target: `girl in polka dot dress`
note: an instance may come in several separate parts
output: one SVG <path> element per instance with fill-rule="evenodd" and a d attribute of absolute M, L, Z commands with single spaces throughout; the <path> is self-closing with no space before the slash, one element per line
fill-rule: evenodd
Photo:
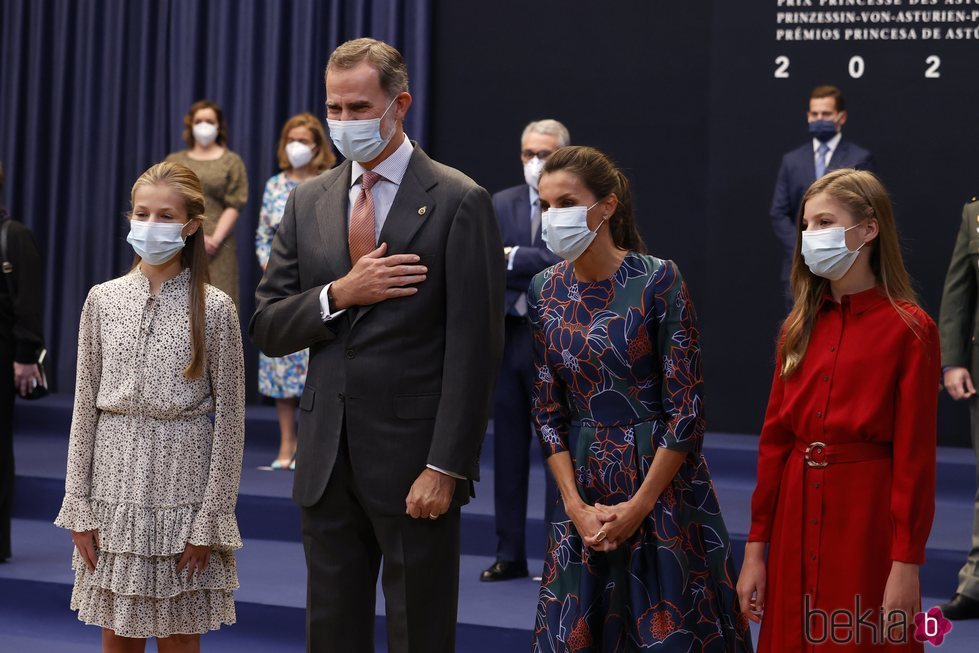
<path fill-rule="evenodd" d="M 239 587 L 233 551 L 242 546 L 234 510 L 240 480 L 244 423 L 244 390 L 241 334 L 234 304 L 225 293 L 207 284 L 207 259 L 203 243 L 204 200 L 199 179 L 190 169 L 176 163 L 160 163 L 147 170 L 133 185 L 129 241 L 138 255 L 129 274 L 91 288 L 80 321 L 75 401 L 69 444 L 65 499 L 55 524 L 71 531 L 75 580 L 70 604 L 84 623 L 102 626 L 103 651 L 143 651 L 146 638 L 157 637 L 160 652 L 199 651 L 200 634 L 236 621 L 232 591 Z"/>

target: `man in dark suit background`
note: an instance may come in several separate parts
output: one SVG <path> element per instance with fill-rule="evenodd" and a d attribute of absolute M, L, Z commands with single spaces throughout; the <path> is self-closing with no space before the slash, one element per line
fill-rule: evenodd
<path fill-rule="evenodd" d="M 541 240 L 541 214 L 537 183 L 545 160 L 557 149 L 571 143 L 567 127 L 555 120 L 546 119 L 529 123 L 522 133 L 520 158 L 523 165 L 525 183 L 497 192 L 492 199 L 503 241 L 503 256 L 506 263 L 506 320 L 503 362 L 496 388 L 493 411 L 494 423 L 494 495 L 497 542 L 496 561 L 479 576 L 482 581 L 500 581 L 527 576 L 526 527 L 529 474 L 529 446 L 536 446 L 531 420 L 531 395 L 536 377 L 533 360 L 532 339 L 527 313 L 526 293 L 533 275 L 560 261 Z M 551 521 L 557 504 L 557 490 L 552 477 L 545 468 L 545 520 Z M 541 554 L 546 543 L 541 541 Z"/>
<path fill-rule="evenodd" d="M 389 652 L 454 652 L 458 589 L 460 506 L 470 498 L 503 344 L 504 266 L 499 256 L 502 246 L 489 194 L 461 172 L 433 161 L 403 133 L 403 121 L 411 103 L 404 60 L 394 47 L 372 39 L 358 39 L 339 46 L 326 67 L 327 112 L 332 140 L 347 161 L 298 187 L 289 198 L 265 274 L 257 290 L 257 307 L 249 328 L 254 342 L 270 357 L 310 348 L 310 363 L 300 409 L 294 500 L 302 507 L 303 540 L 308 570 L 307 651 L 373 651 L 375 586 L 382 558 Z"/>
<path fill-rule="evenodd" d="M 811 141 L 785 154 L 782 159 L 776 183 L 770 214 L 773 230 L 782 247 L 783 255 L 782 276 L 788 307 L 793 306 L 789 279 L 792 258 L 798 237 L 798 223 L 801 200 L 809 186 L 828 171 L 843 168 L 854 168 L 876 172 L 876 162 L 871 152 L 843 138 L 842 129 L 848 118 L 843 95 L 836 86 L 822 85 L 813 89 L 810 95 L 807 117 Z"/>
<path fill-rule="evenodd" d="M 972 440 L 976 454 L 979 459 L 979 419 L 975 379 L 979 377 L 979 348 L 976 344 L 979 336 L 979 269 L 976 264 L 979 252 L 979 203 L 972 197 L 972 202 L 965 205 L 946 277 L 940 312 L 939 323 L 944 387 L 954 400 L 967 402 L 970 408 Z M 975 499 L 971 548 L 966 561 L 959 573 L 956 595 L 940 608 L 947 619 L 979 619 L 979 492 Z"/>

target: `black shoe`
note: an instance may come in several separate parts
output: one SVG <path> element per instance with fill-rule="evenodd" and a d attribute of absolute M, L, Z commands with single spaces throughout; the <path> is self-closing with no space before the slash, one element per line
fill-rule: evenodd
<path fill-rule="evenodd" d="M 950 620 L 963 620 L 979 618 L 979 601 L 966 596 L 962 594 L 957 594 L 947 603 L 939 606 L 941 611 L 946 618 Z"/>
<path fill-rule="evenodd" d="M 515 562 L 498 560 L 491 566 L 480 574 L 480 581 L 489 582 L 500 581 L 526 577 L 529 575 L 526 562 Z"/>

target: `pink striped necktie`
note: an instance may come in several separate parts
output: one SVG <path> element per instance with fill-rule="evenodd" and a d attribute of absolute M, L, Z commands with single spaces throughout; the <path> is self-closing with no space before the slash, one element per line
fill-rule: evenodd
<path fill-rule="evenodd" d="M 351 265 L 355 264 L 361 257 L 376 249 L 375 205 L 371 189 L 382 178 L 380 174 L 370 171 L 365 171 L 361 178 L 361 191 L 356 200 L 349 222 L 348 241 Z"/>

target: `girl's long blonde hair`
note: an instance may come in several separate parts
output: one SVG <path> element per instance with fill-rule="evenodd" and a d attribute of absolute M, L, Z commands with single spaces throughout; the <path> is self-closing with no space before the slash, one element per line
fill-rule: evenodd
<path fill-rule="evenodd" d="M 191 360 L 183 371 L 185 378 L 194 380 L 202 375 L 206 362 L 205 330 L 206 324 L 205 301 L 207 284 L 209 280 L 208 261 L 204 244 L 204 220 L 205 202 L 201 182 L 191 169 L 179 163 L 165 161 L 154 165 L 144 172 L 132 186 L 131 201 L 135 206 L 135 191 L 143 185 L 166 185 L 183 198 L 189 220 L 200 220 L 200 225 L 193 235 L 188 237 L 181 253 L 181 266 L 190 269 L 189 315 L 191 342 Z M 131 269 L 136 269 L 141 260 L 137 254 Z"/>
<path fill-rule="evenodd" d="M 870 250 L 870 264 L 879 287 L 908 326 L 917 333 L 920 325 L 908 309 L 907 304 L 917 305 L 917 299 L 904 264 L 891 201 L 888 193 L 877 177 L 870 172 L 846 168 L 832 171 L 813 183 L 803 197 L 797 224 L 798 233 L 791 273 L 791 282 L 794 304 L 783 326 L 783 335 L 780 347 L 782 378 L 788 377 L 799 367 L 807 349 L 814 321 L 829 283 L 827 279 L 813 275 L 801 255 L 802 219 L 807 201 L 818 194 L 825 193 L 848 209 L 857 223 L 867 219 L 875 219 L 878 224 L 878 237 L 866 245 Z"/>

